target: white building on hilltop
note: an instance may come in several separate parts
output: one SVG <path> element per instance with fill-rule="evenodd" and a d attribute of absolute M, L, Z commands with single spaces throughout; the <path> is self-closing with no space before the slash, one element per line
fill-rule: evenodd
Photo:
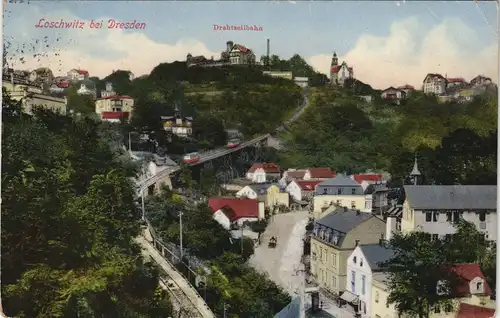
<path fill-rule="evenodd" d="M 345 81 L 348 79 L 352 79 L 354 76 L 353 72 L 353 68 L 347 65 L 345 61 L 340 64 L 339 66 L 338 62 L 338 58 L 336 53 L 334 52 L 331 63 L 330 72 L 330 81 L 332 85 L 334 85 L 343 86 Z"/>

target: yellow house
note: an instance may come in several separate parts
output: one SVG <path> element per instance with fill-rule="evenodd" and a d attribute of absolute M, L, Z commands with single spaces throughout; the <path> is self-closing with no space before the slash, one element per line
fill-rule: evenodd
<path fill-rule="evenodd" d="M 462 282 L 457 287 L 457 291 L 463 296 L 454 300 L 451 304 L 444 306 L 434 306 L 429 314 L 429 318 L 466 318 L 471 316 L 458 314 L 463 310 L 464 305 L 470 305 L 488 309 L 495 309 L 495 302 L 489 298 L 492 292 L 482 273 L 478 264 L 458 264 L 454 266 L 454 270 Z M 394 304 L 388 304 L 387 300 L 390 293 L 387 284 L 389 277 L 387 273 L 374 273 L 372 281 L 372 313 L 374 318 L 395 318 L 404 317 L 404 315 L 399 316 Z"/>
<path fill-rule="evenodd" d="M 387 287 L 386 282 L 388 279 L 388 275 L 385 273 L 374 273 L 372 277 L 372 290 L 371 311 L 374 318 L 400 318 L 395 307 L 395 304 L 389 304 L 388 299 L 390 292 Z"/>
<path fill-rule="evenodd" d="M 380 238 L 384 235 L 386 226 L 383 220 L 374 215 L 344 208 L 337 208 L 335 211 L 316 221 L 311 239 L 311 273 L 318 285 L 338 295 L 346 289 L 347 267 L 347 260 L 349 256 L 356 247 L 361 244 L 369 244 L 378 243 Z"/>
<path fill-rule="evenodd" d="M 328 213 L 328 208 L 333 206 L 340 207 L 346 207 L 352 209 L 358 209 L 364 212 L 371 212 L 372 199 L 371 195 L 367 196 L 363 195 L 315 195 L 313 198 L 313 215 L 314 219 L 320 219 Z"/>
<path fill-rule="evenodd" d="M 335 205 L 341 207 L 346 207 L 350 209 L 371 212 L 372 208 L 372 195 L 365 195 L 362 186 L 352 179 L 342 175 L 337 175 L 336 177 L 325 180 L 316 186 L 313 202 L 313 218 L 318 219 L 324 216 L 326 211 L 330 206 Z"/>
<path fill-rule="evenodd" d="M 97 114 L 101 114 L 104 112 L 127 112 L 131 113 L 134 105 L 134 99 L 128 96 L 112 95 L 114 96 L 109 96 L 96 100 L 95 105 L 95 111 Z"/>
<path fill-rule="evenodd" d="M 27 81 L 16 79 L 15 80 L 12 74 L 12 80 L 3 80 L 2 84 L 9 93 L 12 99 L 17 101 L 22 100 L 22 105 L 23 109 L 26 113 L 30 113 L 34 107 L 42 107 L 64 114 L 66 113 L 67 102 L 66 98 L 59 98 L 43 94 L 41 87 L 29 84 Z"/>
<path fill-rule="evenodd" d="M 289 194 L 286 192 L 282 192 L 278 185 L 272 184 L 266 183 L 268 184 L 253 184 L 246 186 L 236 193 L 236 197 L 244 197 L 252 199 L 259 199 L 259 201 L 264 202 L 266 207 L 271 208 L 277 206 L 284 206 L 289 207 Z"/>

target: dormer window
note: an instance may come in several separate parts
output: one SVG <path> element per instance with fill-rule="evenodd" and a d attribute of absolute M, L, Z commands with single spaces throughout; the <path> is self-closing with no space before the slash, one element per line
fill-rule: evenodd
<path fill-rule="evenodd" d="M 476 290 L 478 291 L 482 291 L 482 284 L 484 283 L 480 282 L 477 282 L 476 285 Z"/>

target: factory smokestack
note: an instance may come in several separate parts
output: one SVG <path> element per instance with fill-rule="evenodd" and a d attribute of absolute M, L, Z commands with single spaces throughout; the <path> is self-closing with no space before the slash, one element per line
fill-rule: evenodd
<path fill-rule="evenodd" d="M 270 39 L 267 39 L 267 58 L 266 63 L 268 67 L 270 63 Z"/>

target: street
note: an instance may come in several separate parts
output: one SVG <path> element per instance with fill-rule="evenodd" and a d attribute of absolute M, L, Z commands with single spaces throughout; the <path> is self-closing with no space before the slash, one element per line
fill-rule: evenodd
<path fill-rule="evenodd" d="M 301 257 L 303 253 L 303 238 L 305 234 L 305 227 L 308 221 L 308 210 L 275 215 L 266 229 L 261 238 L 261 245 L 256 248 L 254 254 L 250 260 L 250 264 L 261 271 L 267 273 L 273 281 L 284 288 L 292 297 L 300 294 L 300 290 L 305 282 L 303 267 L 301 263 Z M 313 315 L 308 313 L 307 317 L 323 317 L 346 318 L 354 317 L 353 312 L 347 308 L 338 308 L 334 302 L 320 293 L 320 299 L 323 303 L 323 307 L 321 311 Z M 277 237 L 277 244 L 276 248 L 268 248 L 269 239 L 273 236 Z M 311 298 L 306 296 L 305 299 L 305 308 L 311 308 Z"/>

